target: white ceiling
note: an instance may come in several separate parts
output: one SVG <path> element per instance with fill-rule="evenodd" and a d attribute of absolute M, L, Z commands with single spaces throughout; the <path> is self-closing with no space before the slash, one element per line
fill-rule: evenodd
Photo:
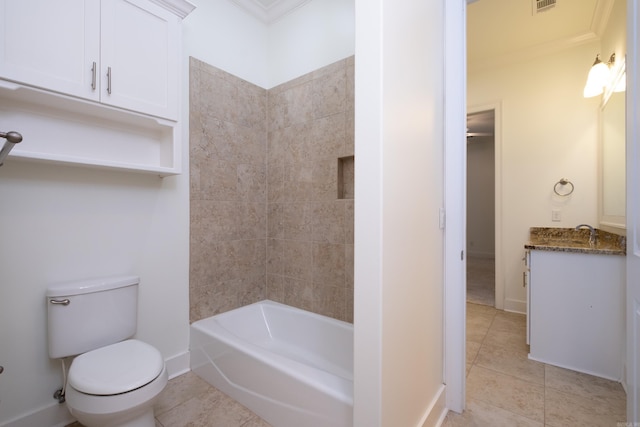
<path fill-rule="evenodd" d="M 268 24 L 275 21 L 295 9 L 312 0 L 230 0 L 255 17 Z"/>

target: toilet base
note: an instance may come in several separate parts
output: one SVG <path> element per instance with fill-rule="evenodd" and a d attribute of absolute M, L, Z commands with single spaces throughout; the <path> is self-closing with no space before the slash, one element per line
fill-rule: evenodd
<path fill-rule="evenodd" d="M 126 416 L 110 416 L 106 417 L 99 415 L 78 413 L 78 411 L 70 411 L 84 427 L 154 427 L 156 426 L 153 408 L 149 408 L 149 409 L 131 418 L 131 413 Z"/>
<path fill-rule="evenodd" d="M 112 396 L 97 396 L 83 394 L 70 387 L 66 390 L 66 400 L 69 411 L 84 427 L 155 427 L 153 405 L 168 382 L 168 374 L 165 366 L 161 374 L 149 384 L 130 392 Z"/>

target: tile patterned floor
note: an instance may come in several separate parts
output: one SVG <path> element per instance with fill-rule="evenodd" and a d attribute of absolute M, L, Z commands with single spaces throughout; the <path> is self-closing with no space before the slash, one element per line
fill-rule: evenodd
<path fill-rule="evenodd" d="M 270 427 L 270 425 L 249 410 L 190 372 L 169 381 L 167 386 L 160 396 L 154 408 L 156 419 L 156 427 Z M 77 422 L 67 427 L 83 427 Z"/>
<path fill-rule="evenodd" d="M 467 272 L 467 301 L 474 303 L 495 306 L 495 259 L 493 258 L 468 256 L 466 265 Z"/>
<path fill-rule="evenodd" d="M 526 427 L 615 427 L 625 419 L 626 396 L 619 383 L 533 361 L 527 358 L 528 350 L 525 339 L 526 325 L 526 316 L 502 311 L 483 305 L 467 303 L 467 408 L 463 414 L 449 413 L 443 427 L 521 426 Z"/>
<path fill-rule="evenodd" d="M 270 427 L 270 425 L 246 408 L 207 383 L 194 374 L 190 372 L 170 381 L 155 408 L 156 422 L 157 427 Z"/>
<path fill-rule="evenodd" d="M 467 408 L 463 414 L 448 413 L 443 427 L 616 427 L 625 417 L 625 393 L 618 383 L 532 361 L 527 358 L 528 348 L 525 342 L 526 321 L 523 315 L 504 312 L 485 305 L 467 303 Z M 267 423 L 247 409 L 208 384 L 191 372 L 170 381 L 157 402 L 155 409 L 157 427 L 270 427 Z M 82 427 L 77 422 L 72 427 Z"/>

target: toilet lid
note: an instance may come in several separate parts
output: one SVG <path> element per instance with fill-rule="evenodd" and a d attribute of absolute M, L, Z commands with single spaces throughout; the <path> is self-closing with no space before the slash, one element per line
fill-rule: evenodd
<path fill-rule="evenodd" d="M 164 361 L 159 351 L 153 347 L 143 342 L 134 339 L 130 339 L 79 355 L 73 361 L 69 371 L 68 378 L 69 385 L 80 392 L 95 395 L 113 395 L 127 392 L 143 386 L 154 380 L 161 372 L 164 366 Z"/>

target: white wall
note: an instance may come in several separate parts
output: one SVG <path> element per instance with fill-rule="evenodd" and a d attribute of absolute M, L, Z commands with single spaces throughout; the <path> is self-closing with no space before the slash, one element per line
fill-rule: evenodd
<path fill-rule="evenodd" d="M 438 225 L 438 210 L 443 204 L 443 142 L 444 76 L 442 67 L 433 67 L 433 58 L 443 58 L 444 33 L 443 16 L 444 2 L 409 0 L 356 0 L 356 97 L 355 282 L 355 330 L 354 417 L 356 426 L 411 426 L 434 425 L 439 414 L 443 388 L 443 235 Z"/>
<path fill-rule="evenodd" d="M 605 32 L 602 36 L 600 53 L 602 61 L 607 61 L 610 55 L 615 52 L 618 59 L 623 58 L 626 54 L 626 15 L 626 1 L 622 0 L 615 0 L 609 18 Z"/>
<path fill-rule="evenodd" d="M 315 0 L 307 3 L 268 25 L 249 14 L 228 0 L 193 0 L 198 9 L 185 19 L 184 36 L 188 54 L 259 86 L 268 89 L 354 54 L 355 50 L 355 9 L 353 0 Z"/>
<path fill-rule="evenodd" d="M 138 337 L 156 346 L 167 359 L 184 354 L 188 345 L 188 209 L 188 179 L 186 175 L 162 179 L 133 173 L 108 171 L 58 165 L 28 163 L 10 158 L 0 170 L 0 217 L 2 221 L 0 253 L 0 334 L 2 341 L 0 348 L 0 363 L 6 369 L 0 377 L 0 423 L 48 405 L 58 405 L 52 398 L 53 391 L 62 385 L 60 364 L 50 361 L 47 354 L 45 289 L 49 283 L 116 274 L 135 274 L 140 276 Z"/>
<path fill-rule="evenodd" d="M 598 110 L 599 98 L 584 99 L 582 92 L 590 64 L 599 49 L 598 43 L 591 43 L 552 55 L 496 68 L 479 71 L 470 70 L 468 78 L 468 106 L 500 102 L 502 113 L 502 147 L 498 166 L 502 171 L 500 186 L 502 193 L 502 243 L 503 275 L 505 283 L 504 308 L 510 310 L 525 312 L 525 290 L 522 286 L 522 260 L 530 226 L 574 227 L 582 222 L 597 225 L 597 161 Z M 553 186 L 561 178 L 568 178 L 576 187 L 571 197 L 561 198 L 554 195 Z M 551 221 L 552 210 L 560 210 L 562 220 L 558 222 Z"/>
<path fill-rule="evenodd" d="M 183 22 L 183 37 L 184 53 L 186 57 L 193 56 L 214 66 L 261 87 L 268 88 L 268 37 L 268 27 L 263 23 L 237 6 L 229 0 L 192 0 L 197 8 Z M 185 74 L 185 82 L 189 74 Z"/>
<path fill-rule="evenodd" d="M 312 1 L 284 16 L 270 25 L 269 30 L 269 56 L 268 89 L 324 66 L 353 55 L 355 51 L 355 7 L 354 0 L 318 0 Z"/>

